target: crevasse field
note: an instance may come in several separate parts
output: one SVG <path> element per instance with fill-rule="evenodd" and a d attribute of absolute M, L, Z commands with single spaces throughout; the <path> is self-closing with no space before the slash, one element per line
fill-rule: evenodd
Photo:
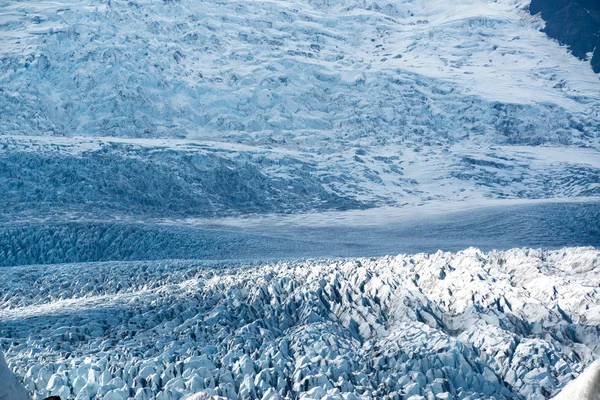
<path fill-rule="evenodd" d="M 571 382 L 560 400 L 597 400 L 600 347 L 600 80 L 591 67 L 541 31 L 545 21 L 529 13 L 527 0 L 212 0 L 17 0 L 0 2 L 0 353 L 0 400 L 19 400 L 57 395 L 63 400 L 332 399 L 508 399 L 541 400 L 555 396 Z M 19 392 L 11 372 L 29 395 Z"/>
<path fill-rule="evenodd" d="M 592 248 L 574 248 L 550 251 L 522 250 L 482 252 L 473 248 L 459 252 L 351 259 L 309 260 L 249 264 L 199 261 L 173 261 L 117 262 L 5 268 L 7 278 L 0 282 L 4 341 L 9 342 L 9 365 L 23 378 L 27 388 L 41 395 L 56 394 L 69 398 L 78 392 L 78 398 L 135 399 L 172 399 L 202 391 L 228 398 L 406 398 L 423 395 L 427 398 L 544 399 L 581 372 L 599 350 L 600 296 L 599 251 Z"/>

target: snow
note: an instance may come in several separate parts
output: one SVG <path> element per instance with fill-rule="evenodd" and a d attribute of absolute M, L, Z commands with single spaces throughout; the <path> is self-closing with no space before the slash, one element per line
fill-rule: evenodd
<path fill-rule="evenodd" d="M 3 268 L 4 278 L 0 284 L 0 340 L 10 366 L 37 400 L 53 393 L 87 399 L 105 395 L 111 399 L 178 399 L 195 394 L 199 397 L 312 398 L 346 399 L 359 398 L 406 398 L 413 396 L 448 398 L 544 399 L 559 392 L 598 357 L 600 310 L 600 253 L 595 247 L 552 250 L 515 249 L 485 253 L 474 248 L 455 253 L 413 254 L 375 258 L 284 261 L 272 263 L 185 261 L 123 262 L 33 266 Z"/>
<path fill-rule="evenodd" d="M 0 357 L 0 399 L 16 388 L 12 372 L 36 400 L 52 395 L 79 400 L 167 400 L 223 398 L 300 399 L 544 399 L 557 395 L 572 399 L 598 381 L 600 304 L 598 208 L 600 192 L 600 81 L 587 64 L 539 31 L 544 22 L 526 12 L 526 0 L 290 0 L 131 0 L 45 0 L 0 2 L 0 343 L 8 364 Z"/>
<path fill-rule="evenodd" d="M 600 399 L 600 359 L 587 367 L 583 373 L 576 379 L 572 381 L 560 392 L 558 396 L 554 397 L 555 400 L 571 400 L 575 399 L 588 400 L 596 400 Z"/>
<path fill-rule="evenodd" d="M 16 378 L 8 367 L 1 352 L 0 353 L 0 399 L 15 400 L 29 400 L 27 393 L 23 387 L 19 383 Z"/>
<path fill-rule="evenodd" d="M 400 2 L 298 1 L 110 1 L 63 1 L 9 2 L 0 8 L 0 40 L 1 128 L 3 135 L 66 136 L 104 136 L 158 138 L 193 138 L 314 150 L 327 142 L 334 148 L 407 142 L 450 142 L 475 136 L 478 142 L 521 144 L 540 143 L 598 145 L 597 125 L 600 82 L 588 64 L 573 57 L 562 47 L 539 31 L 543 21 L 527 13 L 525 0 L 471 0 L 455 1 L 414 0 Z"/>
<path fill-rule="evenodd" d="M 254 214 L 285 214 L 357 211 L 369 208 L 405 208 L 416 207 L 462 209 L 491 204 L 490 200 L 506 200 L 509 205 L 524 199 L 579 199 L 597 197 L 600 193 L 600 155 L 596 149 L 575 147 L 478 145 L 462 143 L 446 146 L 410 146 L 402 144 L 341 149 L 327 153 L 261 145 L 247 145 L 187 139 L 62 138 L 12 136 L 0 138 L 0 198 L 6 203 L 1 212 L 12 219 L 52 217 L 66 213 L 85 213 L 115 218 L 147 217 L 175 219 L 224 217 Z"/>
<path fill-rule="evenodd" d="M 101 219 L 153 218 L 160 216 L 170 220 L 257 215 L 339 212 L 390 207 L 470 207 L 494 199 L 553 199 L 597 197 L 600 193 L 599 137 L 600 81 L 589 66 L 538 30 L 544 22 L 527 12 L 525 0 L 427 0 L 360 2 L 340 0 L 250 1 L 57 1 L 17 2 L 0 4 L 0 201 L 7 205 L 0 212 L 18 220 L 88 213 Z"/>

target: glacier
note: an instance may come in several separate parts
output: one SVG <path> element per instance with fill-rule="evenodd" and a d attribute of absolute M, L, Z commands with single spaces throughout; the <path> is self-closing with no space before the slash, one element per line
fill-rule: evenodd
<path fill-rule="evenodd" d="M 253 2 L 223 1 L 66 1 L 17 2 L 4 4 L 1 13 L 0 118 L 3 134 L 47 136 L 187 137 L 224 139 L 232 142 L 298 146 L 315 149 L 324 146 L 397 143 L 408 139 L 425 144 L 469 139 L 479 142 L 530 144 L 535 143 L 598 144 L 597 118 L 600 83 L 588 64 L 574 57 L 539 31 L 544 21 L 527 13 L 528 2 L 520 0 L 471 0 L 462 2 L 417 0 L 399 2 L 335 1 Z"/>
<path fill-rule="evenodd" d="M 44 265 L 104 261 L 134 261 L 171 259 L 240 260 L 268 261 L 285 259 L 380 256 L 401 253 L 458 251 L 473 245 L 485 251 L 518 247 L 557 248 L 568 246 L 600 246 L 600 202 L 580 199 L 577 203 L 569 199 L 565 201 L 530 202 L 507 204 L 507 200 L 488 204 L 471 204 L 467 210 L 456 210 L 437 207 L 374 208 L 359 210 L 321 212 L 284 215 L 260 215 L 253 217 L 154 219 L 142 216 L 103 219 L 102 215 L 53 217 L 49 216 L 33 219 L 5 220 L 0 226 L 0 267 L 40 264 Z"/>
<path fill-rule="evenodd" d="M 386 399 L 545 399 L 555 394 L 594 360 L 600 341 L 599 250 L 589 247 L 554 250 L 520 249 L 484 252 L 473 248 L 454 253 L 408 254 L 376 258 L 299 260 L 268 263 L 180 261 L 121 262 L 5 267 L 0 285 L 0 337 L 9 364 L 37 400 L 51 394 L 80 399 L 180 399 L 196 393 L 227 398 Z"/>
<path fill-rule="evenodd" d="M 0 5 L 0 178 L 1 214 L 16 220 L 88 213 L 94 219 L 168 216 L 174 218 L 317 212 L 450 202 L 458 204 L 496 199 L 550 199 L 598 197 L 600 189 L 599 137 L 600 81 L 589 65 L 540 32 L 544 20 L 527 12 L 527 1 L 503 0 L 368 2 L 342 1 L 246 2 L 230 1 L 17 1 Z"/>
<path fill-rule="evenodd" d="M 69 400 L 300 399 L 557 399 L 576 400 L 596 396 L 600 337 L 600 80 L 583 54 L 550 39 L 544 32 L 553 29 L 527 0 L 0 0 L 0 354 L 0 398 L 41 400 L 53 394 Z"/>
<path fill-rule="evenodd" d="M 600 80 L 591 67 L 540 31 L 545 23 L 539 15 L 531 16 L 525 0 L 403 1 L 194 1 L 19 1 L 0 4 L 0 186 L 1 214 L 17 220 L 89 213 L 91 219 L 167 217 L 176 218 L 340 211 L 434 203 L 470 203 L 495 199 L 550 199 L 598 197 L 600 190 L 599 138 Z"/>

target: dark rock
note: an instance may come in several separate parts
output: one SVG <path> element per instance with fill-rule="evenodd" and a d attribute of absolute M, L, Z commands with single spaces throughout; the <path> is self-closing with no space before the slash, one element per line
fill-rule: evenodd
<path fill-rule="evenodd" d="M 60 400 L 62 399 L 58 396 L 51 396 L 44 399 L 45 400 Z"/>
<path fill-rule="evenodd" d="M 549 36 L 568 46 L 573 55 L 583 60 L 587 59 L 587 54 L 593 52 L 591 63 L 595 72 L 600 74 L 600 1 L 596 0 L 532 0 L 530 6 L 531 14 L 541 13 L 541 17 L 545 20 L 546 25 L 543 31 Z"/>
<path fill-rule="evenodd" d="M 597 47 L 595 51 L 591 62 L 593 70 L 598 73 L 600 73 L 600 49 Z"/>

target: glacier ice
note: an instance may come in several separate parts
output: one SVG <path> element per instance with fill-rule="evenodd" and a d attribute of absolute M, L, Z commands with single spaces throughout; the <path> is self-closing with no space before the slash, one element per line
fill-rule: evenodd
<path fill-rule="evenodd" d="M 566 248 L 558 250 L 519 249 L 485 252 L 472 248 L 457 253 L 409 254 L 392 257 L 245 263 L 192 261 L 121 262 L 11 267 L 3 268 L 4 278 L 0 284 L 0 340 L 9 364 L 36 400 L 52 393 L 80 398 L 137 399 L 178 399 L 192 395 L 231 398 L 318 398 L 341 399 L 372 398 L 544 399 L 556 394 L 596 359 L 598 353 L 600 313 L 599 269 L 600 253 L 595 248 Z"/>
<path fill-rule="evenodd" d="M 470 0 L 465 2 L 424 0 L 361 2 L 341 0 L 315 1 L 310 0 L 237 2 L 224 0 L 132 1 L 59 0 L 0 4 L 0 213 L 21 219 L 89 213 L 95 218 L 120 218 L 158 215 L 179 218 L 362 209 L 372 207 L 509 199 L 596 197 L 600 194 L 599 129 L 600 82 L 589 66 L 538 30 L 544 21 L 528 13 L 526 0 Z"/>
<path fill-rule="evenodd" d="M 387 143 L 381 146 L 347 144 L 329 152 L 262 145 L 242 146 L 229 143 L 171 139 L 147 140 L 96 138 L 38 138 L 0 136 L 0 218 L 15 221 L 76 219 L 77 216 L 94 220 L 163 218 L 178 219 L 357 210 L 380 207 L 413 207 L 425 204 L 476 204 L 492 199 L 540 199 L 597 198 L 600 194 L 600 156 L 597 149 L 573 147 L 473 145 L 418 145 L 407 143 Z"/>
<path fill-rule="evenodd" d="M 597 145 L 598 96 L 600 83 L 588 64 L 578 60 L 538 30 L 542 22 L 525 11 L 526 1 L 470 1 L 460 5 L 453 1 L 414 0 L 402 2 L 295 1 L 291 2 L 179 1 L 112 1 L 108 2 L 63 0 L 6 4 L 2 7 L 0 80 L 1 134 L 49 136 L 189 137 L 316 148 L 326 142 L 378 143 L 412 140 L 420 142 L 452 142 L 469 138 L 478 141 L 515 144 L 543 143 Z"/>
<path fill-rule="evenodd" d="M 435 213 L 445 206 L 470 212 L 458 228 L 496 241 L 485 249 L 514 247 L 497 232 L 530 224 L 542 228 L 519 230 L 511 235 L 521 247 L 533 231 L 545 236 L 538 245 L 560 247 L 577 235 L 576 245 L 598 241 L 597 206 L 573 225 L 561 223 L 563 207 L 553 206 L 538 215 L 523 207 L 520 215 L 509 217 L 514 207 L 492 216 L 473 210 L 497 200 L 499 205 L 556 200 L 587 200 L 600 196 L 600 82 L 589 66 L 539 31 L 544 21 L 527 13 L 527 0 L 416 0 L 396 1 L 300 0 L 282 1 L 178 0 L 43 0 L 0 3 L 0 343 L 9 367 L 0 360 L 0 380 L 13 370 L 35 400 L 54 395 L 77 400 L 166 400 L 222 398 L 301 399 L 544 399 L 555 395 L 571 397 L 593 373 L 600 342 L 599 252 L 596 248 L 481 250 L 410 254 L 381 258 L 301 259 L 296 256 L 341 255 L 389 254 L 397 225 L 380 225 L 374 237 L 332 225 L 345 219 L 388 218 L 383 210 L 429 217 L 403 225 L 403 231 L 434 247 L 457 246 L 453 224 L 464 216 Z M 281 226 L 290 220 L 305 224 L 290 236 Z"/>
<path fill-rule="evenodd" d="M 8 367 L 4 358 L 4 357 L 0 351 L 0 399 L 15 400 L 28 400 L 30 399 L 25 389 L 21 385 Z"/>
<path fill-rule="evenodd" d="M 581 375 L 571 382 L 560 392 L 558 396 L 554 397 L 555 400 L 571 400 L 575 399 L 588 400 L 596 400 L 600 399 L 600 360 L 589 365 Z"/>

